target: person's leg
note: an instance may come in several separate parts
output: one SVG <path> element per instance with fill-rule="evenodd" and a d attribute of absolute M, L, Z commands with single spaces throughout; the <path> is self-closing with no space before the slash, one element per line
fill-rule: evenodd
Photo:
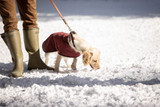
<path fill-rule="evenodd" d="M 54 70 L 54 69 L 47 66 L 42 60 L 40 56 L 39 43 L 39 29 L 36 22 L 37 20 L 36 2 L 36 1 L 37 0 L 17 0 L 18 7 L 20 12 L 21 18 L 23 21 L 23 27 L 25 48 L 29 55 L 28 68 L 28 70 L 37 69 L 43 69 Z"/>
<path fill-rule="evenodd" d="M 17 30 L 17 26 L 18 20 L 16 15 L 16 11 L 15 0 L 0 0 L 0 15 L 1 15 L 4 26 L 4 30 L 5 32 Z"/>
<path fill-rule="evenodd" d="M 17 24 L 18 20 L 16 15 L 16 11 L 15 2 L 14 0 L 1 0 L 0 3 L 0 14 L 2 18 L 4 26 L 4 29 L 5 33 L 1 34 L 1 36 L 8 48 L 9 48 L 11 56 L 12 56 L 12 60 L 14 65 L 14 67 L 11 74 L 12 76 L 17 77 L 22 76 L 23 70 L 23 56 L 21 46 L 21 41 L 19 31 L 17 29 Z"/>
<path fill-rule="evenodd" d="M 23 19 L 23 29 L 30 29 L 38 27 L 37 24 L 37 15 L 36 4 L 36 0 L 16 0 L 17 2 L 18 7 L 21 19 L 22 21 Z"/>

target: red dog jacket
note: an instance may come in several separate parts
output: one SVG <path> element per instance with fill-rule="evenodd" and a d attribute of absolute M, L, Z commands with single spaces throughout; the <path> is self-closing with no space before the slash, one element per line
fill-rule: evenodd
<path fill-rule="evenodd" d="M 71 57 L 75 58 L 80 56 L 80 53 L 73 50 L 70 46 L 68 42 L 68 38 L 69 34 L 67 33 L 62 32 L 59 32 L 51 34 L 43 43 L 42 46 L 44 52 L 53 52 L 58 51 L 59 54 L 63 56 L 70 57 Z"/>

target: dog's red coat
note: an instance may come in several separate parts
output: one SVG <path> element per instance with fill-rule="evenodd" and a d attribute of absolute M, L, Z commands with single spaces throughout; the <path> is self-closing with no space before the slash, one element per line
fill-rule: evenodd
<path fill-rule="evenodd" d="M 73 50 L 70 46 L 68 42 L 68 39 L 69 33 L 59 32 L 51 34 L 43 43 L 42 46 L 44 52 L 53 52 L 58 51 L 59 54 L 63 56 L 76 58 L 76 57 L 80 56 L 80 53 Z"/>

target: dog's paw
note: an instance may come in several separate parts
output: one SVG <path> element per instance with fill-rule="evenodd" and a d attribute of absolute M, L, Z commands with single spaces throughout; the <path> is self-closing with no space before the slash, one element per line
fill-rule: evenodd
<path fill-rule="evenodd" d="M 72 70 L 77 70 L 76 66 L 72 65 L 71 66 Z"/>
<path fill-rule="evenodd" d="M 59 71 L 60 73 L 59 69 L 55 69 L 54 71 L 58 73 Z"/>

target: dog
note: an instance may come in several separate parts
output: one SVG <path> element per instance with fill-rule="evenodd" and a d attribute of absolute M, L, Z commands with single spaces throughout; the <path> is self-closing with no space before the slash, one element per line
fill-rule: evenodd
<path fill-rule="evenodd" d="M 85 66 L 90 65 L 92 69 L 99 69 L 100 67 L 100 52 L 97 48 L 93 48 L 87 41 L 80 37 L 79 36 L 75 31 L 71 31 L 70 33 L 59 32 L 51 34 L 43 43 L 42 46 L 42 48 L 45 53 L 45 63 L 48 64 L 49 58 L 50 53 L 53 52 L 58 52 L 55 64 L 55 72 L 59 72 L 59 68 L 62 57 L 64 59 L 65 63 L 67 66 L 67 68 L 70 67 L 74 70 L 78 69 L 77 68 L 76 66 L 77 62 L 77 56 L 78 58 L 81 54 L 82 55 L 82 59 L 83 63 Z M 73 58 L 73 62 L 72 62 L 71 66 L 69 65 L 67 59 L 69 58 Z"/>

